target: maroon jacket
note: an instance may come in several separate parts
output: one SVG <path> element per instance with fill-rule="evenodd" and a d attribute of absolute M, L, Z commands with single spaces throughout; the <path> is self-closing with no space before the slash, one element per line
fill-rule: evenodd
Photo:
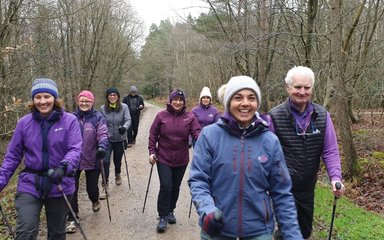
<path fill-rule="evenodd" d="M 193 113 L 185 111 L 185 107 L 181 112 L 175 112 L 172 107 L 168 103 L 167 109 L 158 113 L 155 118 L 150 129 L 149 136 L 149 142 L 148 144 L 149 154 L 156 154 L 158 161 L 169 166 L 174 167 L 187 165 L 189 161 L 189 148 L 188 144 L 189 136 L 190 134 L 195 141 L 198 137 L 201 129 L 198 121 Z"/>

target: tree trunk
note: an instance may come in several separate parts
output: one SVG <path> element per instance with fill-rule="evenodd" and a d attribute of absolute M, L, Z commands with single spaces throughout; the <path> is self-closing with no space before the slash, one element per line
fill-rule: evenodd
<path fill-rule="evenodd" d="M 342 151 L 344 158 L 344 162 L 345 170 L 344 177 L 348 179 L 357 175 L 357 155 L 355 147 L 354 147 L 348 112 L 348 97 L 345 89 L 344 82 L 346 59 L 343 52 L 341 51 L 342 47 L 341 1 L 342 0 L 331 1 L 331 14 L 330 23 L 332 31 L 331 34 L 331 51 L 332 55 L 331 68 L 331 73 L 335 88 L 334 94 L 334 98 L 331 102 L 335 110 L 336 122 L 339 130 L 342 147 Z"/>

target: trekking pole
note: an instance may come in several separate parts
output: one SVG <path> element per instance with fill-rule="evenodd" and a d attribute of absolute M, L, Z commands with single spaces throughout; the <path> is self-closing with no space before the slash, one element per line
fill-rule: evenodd
<path fill-rule="evenodd" d="M 131 188 L 130 181 L 129 177 L 128 166 L 126 158 L 125 149 L 123 136 L 121 135 L 122 140 L 123 140 L 122 142 L 123 152 L 125 164 L 126 167 L 127 177 L 129 188 L 130 190 Z"/>
<path fill-rule="evenodd" d="M 189 209 L 189 219 L 191 216 L 192 202 L 192 197 L 191 199 Z"/>
<path fill-rule="evenodd" d="M 109 198 L 108 194 L 106 177 L 103 163 L 103 160 L 102 159 L 100 160 L 101 164 L 101 169 L 102 179 L 102 183 L 103 183 L 106 196 L 106 199 L 108 212 L 110 223 L 111 221 L 111 215 L 109 202 Z"/>
<path fill-rule="evenodd" d="M 154 164 L 151 164 L 151 166 L 149 178 L 146 191 L 144 203 L 142 213 L 144 213 L 146 202 L 148 194 L 150 184 L 153 168 Z M 155 156 L 154 156 L 155 158 L 157 157 Z"/>
<path fill-rule="evenodd" d="M 67 197 L 63 191 L 61 184 L 57 184 L 59 192 L 61 192 L 62 196 L 64 199 L 66 203 L 68 208 L 69 208 L 70 212 L 74 218 L 76 224 L 79 228 L 84 239 L 87 240 L 87 238 L 84 231 L 81 226 L 78 218 L 77 218 L 75 213 Z M 48 172 L 48 176 L 53 174 L 53 170 L 51 168 Z"/>
<path fill-rule="evenodd" d="M 329 233 L 328 240 L 331 240 L 332 233 L 334 220 L 336 208 L 336 205 L 338 197 L 335 196 L 334 199 L 332 214 L 330 229 Z M 335 186 L 337 190 L 340 190 L 341 189 L 341 185 L 340 182 L 336 182 Z"/>
<path fill-rule="evenodd" d="M 5 224 L 8 228 L 9 232 L 12 237 L 12 239 L 16 239 L 15 233 L 13 232 L 12 228 L 7 219 L 6 216 L 3 211 L 1 205 L 0 206 L 0 210 L 3 220 Z"/>

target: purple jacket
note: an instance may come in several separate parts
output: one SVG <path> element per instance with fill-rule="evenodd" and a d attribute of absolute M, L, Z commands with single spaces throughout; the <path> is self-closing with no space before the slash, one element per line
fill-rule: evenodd
<path fill-rule="evenodd" d="M 172 107 L 168 103 L 167 109 L 158 113 L 155 118 L 150 129 L 149 136 L 149 142 L 148 144 L 149 154 L 156 154 L 158 161 L 172 167 L 183 166 L 187 165 L 189 161 L 189 148 L 188 144 L 189 136 L 190 134 L 195 141 L 198 138 L 201 128 L 194 114 L 190 112 L 185 112 L 185 110 L 178 113 L 174 111 Z"/>
<path fill-rule="evenodd" d="M 77 119 L 73 114 L 60 111 L 54 111 L 49 117 L 44 119 L 36 112 L 28 114 L 22 118 L 17 124 L 12 138 L 7 148 L 7 151 L 0 169 L 0 191 L 4 189 L 15 171 L 22 161 L 25 166 L 24 171 L 19 173 L 17 191 L 30 194 L 36 197 L 41 197 L 34 183 L 46 183 L 47 177 L 36 174 L 43 170 L 43 132 L 40 127 L 52 123 L 53 123 L 46 134 L 47 138 L 48 168 L 56 168 L 60 162 L 66 162 L 68 166 L 66 174 L 70 173 L 78 166 L 81 150 L 82 139 L 79 125 Z M 65 176 L 61 184 L 65 194 L 72 194 L 75 190 L 75 181 L 73 177 Z M 58 190 L 57 185 L 52 184 L 47 197 L 58 197 L 62 195 Z"/>
<path fill-rule="evenodd" d="M 78 169 L 85 170 L 100 169 L 100 159 L 96 159 L 96 151 L 98 147 L 102 147 L 106 152 L 109 144 L 108 137 L 108 131 L 105 118 L 98 110 L 92 109 L 92 110 L 85 112 L 78 110 L 74 113 L 78 120 L 80 124 L 82 136 L 83 136 L 82 151 L 80 160 L 80 164 Z"/>
<path fill-rule="evenodd" d="M 191 112 L 196 116 L 201 127 L 202 128 L 213 123 L 217 122 L 220 116 L 220 114 L 216 107 L 215 107 L 212 105 L 207 105 L 199 104 L 199 106 L 197 106 L 194 108 L 193 108 Z"/>

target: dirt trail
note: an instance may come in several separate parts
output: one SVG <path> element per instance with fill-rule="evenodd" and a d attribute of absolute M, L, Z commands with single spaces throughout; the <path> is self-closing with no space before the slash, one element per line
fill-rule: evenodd
<path fill-rule="evenodd" d="M 192 206 L 191 218 L 188 218 L 190 199 L 190 195 L 187 181 L 189 174 L 188 169 L 184 177 L 179 198 L 175 212 L 177 220 L 177 224 L 169 225 L 166 233 L 160 234 L 156 233 L 157 217 L 156 202 L 159 188 L 159 184 L 156 166 L 154 166 L 144 214 L 142 211 L 150 170 L 150 165 L 148 162 L 148 132 L 156 113 L 163 109 L 153 105 L 146 103 L 146 108 L 142 116 L 139 128 L 139 135 L 134 146 L 126 150 L 131 189 L 129 190 L 125 166 L 123 158 L 122 173 L 123 184 L 117 187 L 114 182 L 114 166 L 111 162 L 110 174 L 109 200 L 111 212 L 111 223 L 109 220 L 106 200 L 101 200 L 102 206 L 100 212 L 96 213 L 92 212 L 91 205 L 84 188 L 84 173 L 82 176 L 82 180 L 79 193 L 79 202 L 81 225 L 86 235 L 89 240 L 107 240 L 144 239 L 148 240 L 155 239 L 181 239 L 186 240 L 191 239 L 199 239 L 200 228 L 197 223 L 199 217 Z M 75 234 L 67 234 L 67 240 L 79 240 L 83 239 L 79 229 Z"/>

